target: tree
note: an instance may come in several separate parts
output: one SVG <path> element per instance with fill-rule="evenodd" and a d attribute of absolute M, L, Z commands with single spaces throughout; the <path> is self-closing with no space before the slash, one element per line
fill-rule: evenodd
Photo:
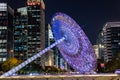
<path fill-rule="evenodd" d="M 7 71 L 11 69 L 21 63 L 22 61 L 15 58 L 11 58 L 7 60 L 8 61 L 3 62 L 2 66 L 1 66 L 3 71 Z"/>
<path fill-rule="evenodd" d="M 117 69 L 120 69 L 120 53 L 118 53 L 117 57 L 114 59 L 113 59 L 110 61 L 106 63 L 105 62 L 105 67 L 104 72 L 113 72 Z"/>

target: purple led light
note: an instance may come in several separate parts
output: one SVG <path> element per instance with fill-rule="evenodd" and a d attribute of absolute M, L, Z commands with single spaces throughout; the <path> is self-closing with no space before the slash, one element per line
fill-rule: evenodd
<path fill-rule="evenodd" d="M 61 13 L 56 13 L 53 18 L 51 23 L 52 27 L 53 34 L 56 40 L 58 40 L 63 37 L 65 37 L 65 40 L 59 44 L 57 46 L 60 51 L 60 52 L 69 65 L 73 67 L 76 70 L 82 73 L 89 72 L 92 70 L 95 70 L 96 66 L 96 56 L 94 52 L 93 48 L 90 42 L 86 36 L 84 32 L 76 22 L 71 18 L 65 14 Z"/>

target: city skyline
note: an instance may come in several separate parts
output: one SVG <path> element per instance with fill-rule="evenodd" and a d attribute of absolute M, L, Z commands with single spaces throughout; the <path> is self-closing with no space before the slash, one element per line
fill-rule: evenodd
<path fill-rule="evenodd" d="M 119 18 L 119 8 L 115 7 L 112 5 L 111 8 L 109 3 L 109 6 L 104 9 L 101 5 L 94 4 L 94 6 L 89 6 L 89 5 L 84 7 L 83 12 L 81 10 L 81 14 L 79 14 L 81 7 L 80 10 L 78 5 L 77 7 L 79 8 L 72 7 L 74 8 L 70 8 L 68 4 L 64 7 L 61 7 L 61 5 L 57 5 L 58 2 L 54 2 L 57 4 L 50 6 L 48 5 L 45 10 L 41 8 L 42 4 L 33 0 L 33 2 L 29 1 L 27 2 L 26 11 L 26 15 L 23 15 L 22 11 L 20 14 L 19 10 L 24 10 L 19 8 L 18 12 L 15 10 L 14 15 L 9 12 L 13 12 L 6 3 L 1 3 L 1 9 L 0 7 L 1 13 L 1 35 L 2 33 L 1 40 L 1 44 L 5 45 L 8 44 L 14 45 L 12 46 L 7 45 L 8 49 L 3 49 L 4 47 L 1 48 L 1 51 L 8 53 L 13 49 L 15 54 L 17 54 L 19 59 L 23 59 L 24 53 L 23 48 L 27 50 L 27 56 L 26 60 L 29 56 L 28 55 L 29 51 L 30 53 L 31 58 L 27 60 L 27 64 L 35 59 L 40 56 L 41 56 L 39 61 L 42 66 L 46 66 L 49 62 L 51 66 L 52 63 L 57 63 L 60 67 L 62 63 L 65 67 L 65 63 L 64 60 L 59 59 L 57 57 L 57 61 L 54 57 L 51 56 L 59 57 L 59 55 L 54 54 L 53 56 L 53 51 L 52 50 L 46 54 L 44 54 L 46 51 L 53 47 L 54 44 L 57 44 L 57 41 L 53 44 L 49 46 L 50 47 L 44 49 L 44 41 L 45 41 L 50 44 L 54 41 L 50 39 L 46 39 L 50 37 L 48 37 L 49 27 L 52 26 L 52 31 L 57 33 L 60 31 L 58 30 L 53 30 L 54 26 L 49 24 L 47 28 L 47 24 L 51 22 L 51 19 L 56 20 L 57 19 L 52 18 L 54 13 L 59 12 L 65 13 L 75 20 L 84 31 L 87 37 L 88 35 L 90 42 L 85 42 L 83 43 L 81 38 L 86 39 L 84 40 L 88 39 L 83 37 L 79 35 L 72 37 L 72 34 L 69 33 L 69 29 L 66 29 L 67 26 L 63 25 L 65 26 L 60 25 L 60 27 L 64 27 L 63 28 L 56 28 L 59 29 L 63 29 L 62 35 L 64 35 L 63 34 L 65 30 L 64 29 L 65 27 L 67 33 L 69 34 L 68 37 L 71 36 L 70 40 L 74 40 L 72 44 L 76 44 L 75 39 L 79 39 L 80 41 L 81 42 L 79 50 L 87 51 L 82 57 L 87 56 L 86 58 L 90 61 L 92 61 L 90 59 L 94 56 L 90 56 L 90 54 L 86 54 L 90 52 L 94 53 L 94 51 L 90 50 L 94 47 L 89 43 L 95 44 L 96 41 L 98 41 L 97 45 L 96 43 L 96 49 L 98 49 L 98 59 L 100 59 L 106 62 L 114 60 L 115 57 L 116 61 L 119 58 L 118 55 L 120 51 L 120 37 L 120 26 L 118 22 L 120 23 Z M 62 16 L 61 20 L 67 20 L 67 22 L 71 23 L 73 22 L 69 22 L 69 20 L 73 20 L 68 18 L 62 19 L 66 16 Z M 76 50 L 70 53 L 72 53 L 78 50 L 76 49 L 72 49 L 75 47 L 79 47 L 79 46 L 75 45 L 69 50 Z M 46 24 L 44 24 L 44 10 L 46 14 Z M 79 32 L 79 30 L 76 30 L 72 33 L 78 33 L 82 35 L 84 33 Z M 113 25 L 109 25 L 106 23 L 113 23 L 113 21 L 117 23 L 118 24 Z M 35 51 L 35 53 L 39 52 L 39 55 L 32 56 L 32 55 Z M 7 40 L 5 36 L 6 41 L 4 40 L 3 40 L 2 36 L 5 37 L 3 36 L 7 35 Z M 63 38 L 63 40 L 67 40 L 69 41 L 65 34 L 65 38 Z M 19 69 L 23 67 L 23 66 L 19 66 L 15 69 Z M 9 38 L 10 36 L 14 36 L 13 40 Z M 114 11 L 112 14 L 112 12 L 108 15 L 109 11 Z M 75 61 L 73 60 L 68 60 L 66 57 L 65 59 L 67 59 L 66 61 Z M 74 25 L 75 29 L 77 29 L 76 23 L 75 22 L 76 25 Z M 59 36 L 59 34 L 56 34 L 55 38 Z M 24 66 L 25 66 L 26 66 L 26 62 L 23 62 Z M 43 59 L 47 58 L 50 60 L 45 60 Z M 74 4 L 70 1 L 69 5 L 70 4 Z M 117 8 L 118 11 L 111 9 L 115 9 Z M 70 29 L 75 30 L 71 28 L 72 26 L 70 25 Z M 65 51 L 69 48 L 68 45 Z M 12 57 L 12 54 L 7 55 Z M 79 6 L 83 7 L 85 4 Z M 97 6 L 96 9 L 92 7 Z M 104 31 L 101 34 L 100 31 Z M 84 50 L 84 47 L 88 49 Z M 72 63 L 72 67 L 74 68 L 74 66 Z M 78 65 L 77 63 L 77 68 L 79 68 Z M 81 46 L 85 46 L 83 47 L 81 49 Z M 50 53 L 52 55 L 47 55 Z M 116 3 L 112 3 L 110 4 L 115 4 Z M 108 12 L 105 12 L 106 9 Z M 11 6 L 15 9 L 15 7 Z M 7 12 L 9 13 L 11 14 L 7 14 Z M 94 19 L 92 18 L 94 15 Z M 8 20 L 8 24 L 6 24 L 7 22 Z M 60 23 L 64 23 L 64 21 Z M 12 27 L 10 27 L 10 23 Z M 59 25 L 55 26 L 59 27 Z M 23 36 L 27 38 L 23 38 L 23 37 Z M 85 44 L 89 44 L 88 46 Z M 79 52 L 77 53 L 81 53 L 83 52 Z M 54 61 L 51 59 L 52 57 Z M 56 5 L 57 7 L 53 7 L 55 6 Z M 43 50 L 40 52 L 38 51 Z M 53 65 L 57 66 L 54 64 L 53 64 Z M 71 9 L 76 9 L 74 10 Z M 102 13 L 107 13 L 105 14 Z M 59 16 L 58 19 L 60 18 Z M 9 33 L 7 34 L 4 33 Z M 99 37 L 98 35 L 99 32 Z M 76 38 L 73 37 L 78 37 Z M 45 62 L 42 61 L 44 60 Z M 15 71 L 14 69 L 13 72 Z"/>
<path fill-rule="evenodd" d="M 13 30 L 12 31 L 13 35 L 14 33 L 13 38 L 14 36 L 13 41 L 14 43 L 10 45 L 12 45 L 15 47 L 10 48 L 10 52 L 11 51 L 13 50 L 12 54 L 10 54 L 9 53 L 8 58 L 10 58 L 14 57 L 18 59 L 25 60 L 32 56 L 33 54 L 37 53 L 45 48 L 45 46 L 48 47 L 48 32 L 47 25 L 44 24 L 44 9 L 43 11 L 44 6 L 40 5 L 40 4 L 39 0 L 37 1 L 39 2 L 33 2 L 35 1 L 32 2 L 28 0 L 27 5 L 27 6 L 19 8 L 18 7 L 15 11 L 14 9 L 13 17 L 15 17 L 8 22 L 12 21 L 14 22 L 12 26 L 12 29 L 15 29 Z M 44 54 L 44 55 L 35 61 L 41 65 L 49 65 L 46 63 L 50 62 L 49 59 L 48 57 L 48 60 L 46 56 L 50 57 L 49 56 L 49 54 L 48 55 Z M 7 12 L 6 7 L 9 5 L 6 3 L 1 3 L 0 2 L 1 6 L 0 10 L 5 9 Z M 60 61 L 61 57 L 59 57 L 59 60 L 58 59 L 57 57 L 56 60 L 58 60 L 58 61 L 54 62 L 56 65 L 57 66 L 61 64 L 61 63 L 57 62 Z M 0 16 L 1 20 L 2 18 L 5 14 L 4 15 L 2 11 L 0 13 L 1 14 Z M 56 47 L 56 51 L 53 53 L 56 53 L 57 55 L 58 51 Z M 49 45 L 54 42 L 54 38 L 50 43 Z M 51 53 L 50 50 L 48 53 Z M 1 28 L 3 27 L 5 26 L 1 26 Z M 8 16 L 7 14 L 5 17 Z M 1 23 L 3 23 L 2 20 Z M 43 30 L 46 29 L 46 31 Z M 6 5 L 5 7 L 3 6 Z M 46 43 L 45 41 L 46 39 Z M 47 36 L 44 36 L 45 35 Z M 6 53 L 7 55 L 7 52 Z M 7 61 L 7 58 L 6 59 Z"/>
<path fill-rule="evenodd" d="M 86 1 L 88 0 L 81 1 L 77 0 L 73 1 L 74 0 L 69 0 L 69 2 L 64 0 L 51 0 L 53 1 L 49 0 L 44 0 L 46 7 L 45 11 L 46 25 L 48 22 L 49 24 L 51 20 L 51 16 L 52 17 L 54 13 L 58 12 L 62 12 L 67 14 L 73 18 L 82 28 L 83 29 L 93 45 L 94 44 L 96 43 L 96 40 L 98 36 L 99 31 L 102 29 L 103 25 L 107 22 L 119 21 L 120 19 L 120 12 L 119 5 L 120 1 L 119 0 L 115 0 L 114 2 L 114 0 L 108 1 L 109 0 L 103 1 L 105 0 L 97 1 Z M 16 8 L 21 7 L 26 5 L 25 0 L 11 0 L 13 1 L 9 0 L 1 0 L 0 2 L 7 2 L 11 7 L 15 9 Z"/>

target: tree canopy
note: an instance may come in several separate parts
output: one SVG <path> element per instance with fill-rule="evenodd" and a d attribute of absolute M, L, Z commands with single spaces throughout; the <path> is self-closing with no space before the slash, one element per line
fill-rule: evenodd
<path fill-rule="evenodd" d="M 22 61 L 15 58 L 11 58 L 7 60 L 8 61 L 3 62 L 2 66 L 1 66 L 3 71 L 7 71 L 11 69 L 21 63 Z"/>

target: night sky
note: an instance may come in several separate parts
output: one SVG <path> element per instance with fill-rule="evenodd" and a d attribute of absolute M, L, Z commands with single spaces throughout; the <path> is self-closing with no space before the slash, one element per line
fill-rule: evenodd
<path fill-rule="evenodd" d="M 45 2 L 46 8 L 45 12 L 46 16 L 46 23 L 50 23 L 51 17 L 52 17 L 54 13 L 58 12 L 62 12 L 65 13 L 73 18 L 82 28 L 88 37 L 89 39 L 92 43 L 93 44 L 95 44 L 99 31 L 100 31 L 105 23 L 109 21 L 120 21 L 120 0 L 44 0 Z M 26 4 L 25 0 L 0 0 L 0 2 L 7 2 L 12 8 L 16 8 L 21 7 L 26 5 Z"/>

